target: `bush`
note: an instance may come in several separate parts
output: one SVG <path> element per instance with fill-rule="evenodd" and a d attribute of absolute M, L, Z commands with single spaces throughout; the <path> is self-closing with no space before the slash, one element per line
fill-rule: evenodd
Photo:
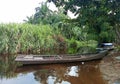
<path fill-rule="evenodd" d="M 96 52 L 97 43 L 98 42 L 93 40 L 85 41 L 79 41 L 72 39 L 71 40 L 67 40 L 68 46 L 68 53 L 91 53 Z"/>

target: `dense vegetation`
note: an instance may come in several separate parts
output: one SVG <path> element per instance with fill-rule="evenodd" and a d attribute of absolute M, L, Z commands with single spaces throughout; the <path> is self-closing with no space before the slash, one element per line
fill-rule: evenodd
<path fill-rule="evenodd" d="M 84 45 L 85 46 L 92 46 L 90 45 L 86 42 L 85 43 L 83 42 L 79 42 L 73 39 L 69 40 L 64 37 L 59 33 L 54 30 L 48 25 L 42 25 L 38 24 L 40 25 L 26 24 L 0 24 L 0 47 L 1 45 L 0 52 L 1 54 L 12 53 L 39 53 L 41 54 L 45 52 L 46 53 L 54 53 L 59 54 L 59 53 L 61 50 L 66 51 L 66 50 L 70 53 L 76 53 L 78 49 L 79 48 Z M 91 45 L 92 44 L 95 46 L 94 44 L 95 42 L 93 44 L 92 42 L 94 41 L 91 41 Z M 74 47 L 73 51 L 70 49 Z"/>
<path fill-rule="evenodd" d="M 90 37 L 88 38 L 96 40 L 99 42 L 118 42 L 119 44 L 120 40 L 116 38 L 119 38 L 120 32 L 119 33 L 120 21 L 120 0 L 48 0 L 50 3 L 51 1 L 55 3 L 57 7 L 63 7 L 65 11 L 65 13 L 66 15 L 68 10 L 69 10 L 74 13 L 76 14 L 74 15 L 78 15 L 78 17 L 70 22 L 71 24 L 71 22 L 77 25 L 82 28 L 84 25 L 84 30 L 86 30 L 89 35 L 90 33 Z M 92 37 L 94 38 L 91 38 Z"/>
<path fill-rule="evenodd" d="M 58 52 L 63 53 L 65 53 L 60 51 L 64 51 L 68 53 L 77 53 L 84 52 L 86 49 L 94 51 L 97 44 L 98 43 L 105 42 L 109 42 L 120 43 L 120 1 L 118 0 L 48 0 L 48 2 L 44 3 L 42 3 L 39 8 L 38 6 L 35 10 L 36 10 L 35 14 L 27 18 L 23 24 L 0 24 L 0 52 L 1 54 L 10 53 L 38 53 L 42 54 L 42 52 L 48 53 L 50 52 L 59 54 L 58 53 Z M 58 7 L 58 11 L 52 11 L 47 4 L 47 3 L 52 2 L 56 3 L 54 4 Z M 69 10 L 79 17 L 72 19 L 67 15 L 68 10 Z"/>
<path fill-rule="evenodd" d="M 54 34 L 51 28 L 47 25 L 39 25 L 23 24 L 0 24 L 0 47 L 1 45 L 0 52 L 3 53 L 8 53 L 23 52 L 21 53 L 26 52 L 40 52 L 41 49 L 44 49 L 53 48 L 53 47 L 55 43 L 55 39 L 54 41 L 52 36 L 54 36 Z"/>

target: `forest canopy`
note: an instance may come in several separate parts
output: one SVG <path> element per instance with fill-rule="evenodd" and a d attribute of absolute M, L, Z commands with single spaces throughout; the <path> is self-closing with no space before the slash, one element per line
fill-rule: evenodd
<path fill-rule="evenodd" d="M 96 38 L 93 38 L 94 39 L 98 41 L 99 42 L 115 42 L 115 41 L 119 42 L 118 37 L 119 39 L 119 33 L 120 29 L 119 31 L 120 25 L 120 0 L 48 0 L 48 2 L 52 2 L 51 1 L 58 7 L 63 7 L 64 11 L 64 14 L 67 14 L 68 10 L 69 10 L 75 14 L 75 15 L 79 15 L 78 16 L 76 19 L 72 20 L 71 19 L 71 23 L 75 23 L 77 26 L 82 27 L 84 26 L 84 29 L 88 31 L 86 32 L 91 35 L 92 33 L 93 37 L 94 37 L 94 34 Z"/>

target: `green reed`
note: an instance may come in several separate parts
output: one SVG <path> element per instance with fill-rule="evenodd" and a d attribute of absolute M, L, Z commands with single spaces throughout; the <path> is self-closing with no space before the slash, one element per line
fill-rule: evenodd
<path fill-rule="evenodd" d="M 15 53 L 22 52 L 20 53 L 37 52 L 35 53 L 42 51 L 40 50 L 46 49 L 53 48 L 56 41 L 51 37 L 55 34 L 54 33 L 52 29 L 49 25 L 39 25 L 23 24 L 16 24 L 12 23 L 10 24 L 0 24 L 0 52 L 1 54 L 10 53 Z"/>

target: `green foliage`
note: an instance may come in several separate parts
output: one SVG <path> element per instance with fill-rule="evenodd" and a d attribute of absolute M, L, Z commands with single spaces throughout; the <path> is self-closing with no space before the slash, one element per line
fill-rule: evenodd
<path fill-rule="evenodd" d="M 72 39 L 70 40 L 68 40 L 68 53 L 76 53 L 77 52 L 77 48 L 78 46 L 76 40 Z"/>
<path fill-rule="evenodd" d="M 61 35 L 61 33 L 57 33 L 59 32 L 54 30 L 48 25 L 44 25 L 38 24 L 40 25 L 26 24 L 0 24 L 0 52 L 1 54 L 12 53 L 37 53 L 41 54 L 44 53 L 44 52 L 49 54 L 52 50 L 52 53 L 57 53 L 57 54 L 61 52 L 62 53 L 66 53 L 66 50 L 69 53 L 75 53 L 80 52 L 80 48 L 87 46 L 93 47 L 92 43 L 93 44 L 97 44 L 93 41 L 81 41 L 75 40 L 75 37 L 78 35 L 79 38 L 79 33 L 81 34 L 81 33 L 77 31 L 80 29 L 78 28 L 73 29 L 73 35 L 71 40 L 70 37 L 67 41 L 66 38 Z M 78 32 L 78 33 L 76 33 L 74 32 Z M 94 47 L 95 49 L 95 46 Z"/>
<path fill-rule="evenodd" d="M 20 51 L 25 51 L 27 48 L 27 51 L 30 51 L 35 50 L 35 53 L 37 49 L 39 53 L 40 51 L 41 53 L 41 49 L 45 49 L 44 50 L 49 48 L 53 48 L 54 42 L 55 42 L 52 38 L 53 32 L 51 28 L 47 25 L 46 26 L 40 25 L 36 26 L 38 25 L 29 25 L 25 24 L 23 25 L 27 27 L 23 28 L 25 27 L 22 27 L 23 33 L 21 36 L 21 38 L 19 40 L 22 47 Z"/>
<path fill-rule="evenodd" d="M 75 19 L 70 21 L 72 22 L 69 23 L 73 23 L 75 24 L 81 28 L 84 26 L 85 27 L 84 30 L 88 30 L 84 33 L 87 33 L 87 37 L 85 38 L 90 39 L 97 40 L 99 42 L 114 42 L 115 40 L 115 34 L 119 35 L 119 32 L 117 32 L 118 28 L 116 28 L 116 24 L 117 26 L 120 22 L 120 1 L 118 0 L 48 0 L 50 3 L 51 1 L 55 3 L 57 7 L 61 7 L 61 5 L 64 9 L 66 13 L 69 10 L 74 13 L 76 13 L 74 14 L 79 16 Z M 112 33 L 112 34 L 110 33 L 111 31 Z"/>
<path fill-rule="evenodd" d="M 91 53 L 96 52 L 96 48 L 98 43 L 97 42 L 93 40 L 85 41 L 78 41 L 72 38 L 71 40 L 67 40 L 68 45 L 67 49 L 68 47 L 68 53 L 72 53 L 70 54 L 75 53 Z"/>
<path fill-rule="evenodd" d="M 112 39 L 115 39 L 115 32 L 113 28 L 109 23 L 105 22 L 101 25 L 101 28 L 102 32 L 100 32 L 99 37 L 100 37 L 99 42 L 110 42 L 115 41 Z"/>
<path fill-rule="evenodd" d="M 47 5 L 47 3 L 43 3 L 43 4 L 40 5 L 42 6 L 35 8 L 37 9 L 35 14 L 33 16 L 29 17 L 28 16 L 28 20 L 27 23 L 36 24 L 41 24 L 45 25 L 48 24 L 53 27 L 50 28 L 53 28 L 56 32 L 57 34 L 61 34 L 67 38 L 68 39 L 75 38 L 73 39 L 79 40 L 81 41 L 86 40 L 87 33 L 85 32 L 84 31 L 81 27 L 77 26 L 75 25 L 77 24 L 72 24 L 72 23 L 68 21 L 70 21 L 67 15 L 64 15 L 63 12 L 64 10 L 60 8 L 57 9 L 60 11 L 55 11 L 55 12 L 50 10 Z"/>
<path fill-rule="evenodd" d="M 52 36 L 54 35 L 53 31 L 50 27 L 49 25 L 39 25 L 23 24 L 0 24 L 0 48 L 1 46 L 0 51 L 0 53 L 4 54 L 5 53 L 10 53 L 25 52 L 29 53 L 30 52 L 34 52 L 39 53 L 37 52 L 41 53 L 41 50 L 51 49 L 55 46 L 54 45 L 56 42 L 53 38 Z"/>
<path fill-rule="evenodd" d="M 18 38 L 19 30 L 17 29 L 17 25 L 13 24 L 9 24 L 9 26 L 4 24 L 1 24 L 0 27 L 0 43 L 1 49 L 0 47 L 0 52 L 8 53 L 11 52 L 11 53 L 15 51 L 16 49 L 17 44 L 18 42 Z M 11 46 L 11 44 L 12 44 L 12 45 Z"/>
<path fill-rule="evenodd" d="M 47 5 L 47 1 L 46 3 L 42 3 L 39 8 L 38 6 L 36 9 L 36 10 L 35 14 L 29 17 L 27 17 L 27 20 L 24 20 L 28 23 L 35 24 L 44 24 L 44 25 L 48 24 L 52 26 L 53 27 L 57 27 L 55 25 L 59 26 L 58 25 L 59 23 L 65 19 L 69 18 L 63 14 L 62 15 L 62 10 L 56 11 L 54 11 L 50 10 L 48 6 Z"/>

